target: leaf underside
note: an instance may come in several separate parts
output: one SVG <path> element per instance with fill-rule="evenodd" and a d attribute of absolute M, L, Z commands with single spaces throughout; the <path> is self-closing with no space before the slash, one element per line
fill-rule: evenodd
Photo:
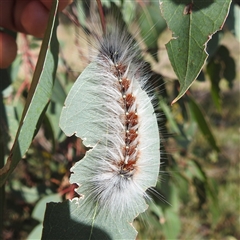
<path fill-rule="evenodd" d="M 73 173 L 70 179 L 71 183 L 77 183 L 80 187 L 76 190 L 79 194 L 84 195 L 84 197 L 56 205 L 50 205 L 47 207 L 43 233 L 43 238 L 54 239 L 56 231 L 71 232 L 70 234 L 80 233 L 77 239 L 135 239 L 137 233 L 131 224 L 138 214 L 146 210 L 147 205 L 143 197 L 139 197 L 132 208 L 123 210 L 114 208 L 113 212 L 109 212 L 109 208 L 107 205 L 103 207 L 99 205 L 97 200 L 94 200 L 87 185 L 91 178 L 95 174 L 99 174 L 95 169 L 98 165 L 97 161 L 104 161 L 104 150 L 108 144 L 106 131 L 107 129 L 105 121 L 109 113 L 106 111 L 96 111 L 100 108 L 103 109 L 105 103 L 102 98 L 103 92 L 99 91 L 99 83 L 99 75 L 95 75 L 102 69 L 98 69 L 97 64 L 93 62 L 84 70 L 75 83 L 69 93 L 64 106 L 60 119 L 60 126 L 67 136 L 75 135 L 83 140 L 84 146 L 92 147 L 81 161 L 77 162 L 71 170 Z M 134 85 L 138 92 L 138 99 L 142 102 L 150 102 L 146 108 L 145 112 L 149 118 L 155 117 L 153 108 L 146 93 L 142 90 L 139 83 L 135 81 Z M 62 224 L 57 216 L 58 212 L 64 212 L 63 208 L 69 208 L 68 220 L 76 223 L 70 226 L 64 225 L 63 229 L 58 225 Z M 158 136 L 158 130 L 157 121 L 149 130 L 149 135 L 153 137 Z M 156 179 L 146 179 L 147 184 L 150 187 L 157 183 L 158 170 L 156 167 Z M 159 141 L 153 146 L 148 146 L 153 148 L 152 152 L 159 151 Z M 50 221 L 52 223 L 50 228 L 46 223 Z M 161 156 L 155 156 L 157 162 Z M 83 229 L 80 232 L 79 228 Z"/>

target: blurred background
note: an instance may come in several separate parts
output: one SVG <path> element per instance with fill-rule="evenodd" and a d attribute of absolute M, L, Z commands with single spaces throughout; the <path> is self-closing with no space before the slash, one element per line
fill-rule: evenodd
<path fill-rule="evenodd" d="M 171 32 L 167 29 L 165 21 L 161 16 L 158 1 L 147 1 L 107 0 L 103 2 L 104 9 L 115 9 L 119 16 L 139 44 L 144 60 L 149 63 L 150 85 L 154 85 L 157 98 L 156 110 L 160 116 L 159 124 L 161 139 L 161 172 L 156 190 L 159 194 L 149 191 L 153 201 L 149 203 L 149 209 L 135 220 L 134 225 L 139 233 L 137 239 L 216 239 L 233 240 L 240 239 L 239 212 L 240 214 L 239 162 L 240 130 L 239 126 L 240 112 L 240 73 L 240 34 L 240 8 L 237 1 L 233 1 L 230 12 L 222 31 L 216 33 L 208 43 L 207 50 L 209 57 L 200 74 L 187 93 L 178 102 L 171 106 L 171 102 L 178 95 L 179 84 L 167 56 L 165 45 L 171 38 Z M 69 184 L 70 169 L 72 165 L 83 157 L 86 150 L 79 139 L 75 137 L 67 138 L 61 131 L 58 124 L 62 106 L 69 90 L 78 76 L 89 62 L 91 35 L 94 28 L 89 26 L 90 3 L 81 1 L 77 8 L 75 2 L 61 13 L 58 31 L 58 39 L 60 44 L 59 63 L 51 102 L 43 119 L 40 129 L 27 153 L 8 180 L 6 185 L 3 239 L 37 239 L 41 232 L 46 202 L 52 201 L 57 202 L 74 197 L 74 186 Z M 1 125 L 1 133 L 6 132 L 5 148 L 10 149 L 14 139 L 38 57 L 41 40 L 22 34 L 18 34 L 17 39 L 19 47 L 18 56 L 8 71 L 12 84 L 1 88 L 9 125 L 7 130 Z"/>

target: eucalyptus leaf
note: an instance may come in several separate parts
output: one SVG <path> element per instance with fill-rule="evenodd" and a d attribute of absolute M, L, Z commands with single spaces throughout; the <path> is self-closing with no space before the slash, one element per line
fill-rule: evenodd
<path fill-rule="evenodd" d="M 44 216 L 46 205 L 49 202 L 53 201 L 57 202 L 61 202 L 61 196 L 58 194 L 50 194 L 52 195 L 48 195 L 40 199 L 35 206 L 32 213 L 32 218 L 33 218 L 39 221 L 39 222 L 43 222 Z"/>
<path fill-rule="evenodd" d="M 234 9 L 235 23 L 234 28 L 236 37 L 240 43 L 240 7 L 235 4 Z"/>
<path fill-rule="evenodd" d="M 228 82 L 230 88 L 232 88 L 233 84 L 234 79 L 235 81 L 236 75 L 236 65 L 234 60 L 231 56 L 229 50 L 223 45 L 219 47 L 216 58 L 217 58 L 217 60 L 221 62 L 222 69 L 223 73 L 223 77 L 222 75 L 221 77 L 225 78 Z"/>
<path fill-rule="evenodd" d="M 170 188 L 170 196 L 169 201 L 172 205 L 165 208 L 164 211 L 164 218 L 165 220 L 162 226 L 163 227 L 163 231 L 167 239 L 177 239 L 177 237 L 181 229 L 181 223 L 178 212 L 179 210 L 178 190 L 175 185 L 169 184 Z"/>
<path fill-rule="evenodd" d="M 188 166 L 185 173 L 191 180 L 194 178 L 196 178 L 200 180 L 201 182 L 205 182 L 207 178 L 205 173 L 201 166 L 195 161 L 190 161 L 190 159 L 188 162 Z"/>
<path fill-rule="evenodd" d="M 52 96 L 51 99 L 51 100 L 62 105 L 64 104 L 64 101 L 66 97 L 66 93 L 62 85 L 61 84 L 60 80 L 57 77 L 54 83 Z"/>
<path fill-rule="evenodd" d="M 166 103 L 164 99 L 161 99 L 159 102 L 159 104 L 161 108 L 161 109 L 164 113 L 168 120 L 170 127 L 170 128 L 175 134 L 180 135 L 180 133 L 181 133 L 178 125 L 177 124 L 177 123 L 174 118 L 172 113 L 171 112 L 170 108 Z"/>
<path fill-rule="evenodd" d="M 15 168 L 19 162 L 25 154 L 29 147 L 31 143 L 33 138 L 38 130 L 40 118 L 44 115 L 51 96 L 57 66 L 58 54 L 58 42 L 56 36 L 56 30 L 57 24 L 56 17 L 56 13 L 59 1 L 55 0 L 51 9 L 47 29 L 43 41 L 38 60 L 31 85 L 26 102 L 25 107 L 23 111 L 22 116 L 16 136 L 6 164 L 0 171 L 0 186 L 4 184 L 7 178 Z"/>
<path fill-rule="evenodd" d="M 115 123 L 111 117 L 106 107 L 105 87 L 102 87 L 104 83 L 99 81 L 99 71 L 102 71 L 94 61 L 85 69 L 76 81 L 68 95 L 60 117 L 60 127 L 67 136 L 75 135 L 83 140 L 83 145 L 93 148 L 88 151 L 83 159 L 75 164 L 71 171 L 73 172 L 70 179 L 70 183 L 75 183 L 80 186 L 76 191 L 80 196 L 84 196 L 73 202 L 68 203 L 70 209 L 78 206 L 76 210 L 70 212 L 70 218 L 79 223 L 88 226 L 86 231 L 82 233 L 85 239 L 93 239 L 92 234 L 96 229 L 100 229 L 107 233 L 107 235 L 114 239 L 134 239 L 137 233 L 131 224 L 138 214 L 147 210 L 147 204 L 142 196 L 134 197 L 134 205 L 123 212 L 123 209 L 114 208 L 107 204 L 103 206 L 98 203 L 96 192 L 91 190 L 100 188 L 96 185 L 101 183 L 104 170 L 102 163 L 107 159 L 109 139 L 107 138 L 112 137 L 108 132 L 109 122 L 105 120 L 111 118 L 111 124 Z M 154 138 L 158 138 L 158 128 L 156 120 L 153 124 L 151 120 L 155 117 L 153 108 L 146 93 L 141 89 L 140 85 L 137 81 L 133 81 L 133 88 L 137 89 L 138 99 L 139 102 L 150 103 L 145 106 L 144 115 L 148 117 L 148 122 L 147 126 L 148 134 Z M 159 142 L 148 146 L 148 154 L 144 157 L 157 160 L 150 168 L 146 166 L 144 170 L 152 172 L 152 179 L 144 178 L 144 191 L 149 187 L 156 185 L 158 174 L 158 168 L 154 165 L 158 163 L 160 158 L 159 153 Z M 129 194 L 127 187 L 107 194 L 118 194 L 121 190 L 121 194 Z M 116 197 L 111 195 L 109 199 Z M 109 204 L 115 204 L 110 201 Z M 133 200 L 129 199 L 130 203 Z"/>
<path fill-rule="evenodd" d="M 173 33 L 173 37 L 171 41 L 167 43 L 166 47 L 170 61 L 177 76 L 180 83 L 180 90 L 178 96 L 173 101 L 173 103 L 183 96 L 188 89 L 199 74 L 207 58 L 206 45 L 213 34 L 221 29 L 228 14 L 230 6 L 231 0 L 224 0 L 226 1 L 218 0 L 213 1 L 205 0 L 197 0 L 193 1 L 185 0 L 160 0 L 160 7 L 162 14 L 166 21 L 169 28 Z"/>
<path fill-rule="evenodd" d="M 9 145 L 12 145 L 13 141 L 17 131 L 19 123 L 18 119 L 16 117 L 16 110 L 14 106 L 10 105 L 5 105 L 6 117 L 7 117 L 8 127 L 8 132 L 10 139 L 9 138 L 10 142 Z M 7 138 L 8 138 L 5 134 L 5 140 L 7 143 Z"/>
<path fill-rule="evenodd" d="M 39 239 L 41 238 L 42 230 L 42 224 L 38 224 L 30 233 L 27 238 L 27 240 Z"/>
<path fill-rule="evenodd" d="M 233 82 L 236 76 L 236 66 L 234 60 L 230 55 L 228 49 L 224 46 L 220 46 L 215 54 L 211 59 L 207 65 L 207 73 L 209 76 L 211 83 L 211 92 L 212 98 L 216 106 L 219 111 L 221 110 L 221 103 L 220 88 L 219 83 L 220 85 L 220 80 L 224 78 L 228 81 L 229 86 L 231 87 L 233 86 Z"/>
<path fill-rule="evenodd" d="M 60 126 L 61 128 L 67 136 L 71 136 L 75 134 L 76 136 L 81 138 L 85 146 L 90 147 L 96 145 L 99 141 L 103 139 L 104 133 L 104 129 L 99 127 L 96 123 L 102 120 L 101 111 L 97 112 L 93 110 L 92 106 L 103 106 L 101 94 L 96 94 L 96 86 L 94 77 L 97 78 L 94 74 L 96 71 L 96 64 L 91 63 L 82 73 L 78 78 L 75 83 L 71 89 L 65 102 L 65 106 L 62 111 L 60 119 Z"/>
<path fill-rule="evenodd" d="M 219 84 L 221 79 L 220 74 L 222 70 L 222 68 L 220 62 L 216 62 L 214 59 L 210 61 L 207 66 L 207 72 L 210 78 L 211 82 L 211 92 L 212 98 L 215 104 L 215 105 L 219 111 L 221 110 L 221 106 L 220 89 Z"/>
<path fill-rule="evenodd" d="M 189 105 L 190 111 L 196 122 L 197 122 L 200 129 L 205 138 L 214 149 L 218 152 L 219 152 L 219 148 L 217 145 L 216 141 L 209 125 L 204 117 L 203 111 L 200 107 L 194 100 L 193 98 L 189 96 Z"/>
<path fill-rule="evenodd" d="M 148 49 L 148 50 L 156 60 L 157 62 L 157 57 L 156 53 L 158 49 L 158 38 L 161 33 L 166 29 L 166 24 L 165 20 L 161 16 L 159 8 L 155 1 L 152 1 L 150 5 L 143 5 L 141 9 L 140 16 L 139 26 L 140 28 L 140 32 L 146 45 Z"/>
<path fill-rule="evenodd" d="M 59 120 L 61 112 L 62 107 L 63 106 L 59 104 L 54 102 L 51 102 L 49 105 L 49 106 L 46 113 L 46 117 L 44 120 L 45 126 L 47 130 L 50 134 L 47 134 L 52 136 L 53 144 L 56 140 L 60 141 L 64 139 L 62 139 L 60 140 L 61 135 L 63 135 L 61 129 L 60 129 L 58 124 L 56 124 Z"/>
<path fill-rule="evenodd" d="M 136 2 L 134 1 L 129 1 L 125 0 L 124 2 L 123 0 L 123 5 L 121 10 L 123 18 L 125 22 L 125 23 L 130 24 L 133 20 L 135 16 L 136 12 Z"/>
<path fill-rule="evenodd" d="M 51 203 L 47 204 L 47 207 L 43 226 L 44 226 L 43 230 L 42 239 L 63 239 L 61 240 L 69 239 L 74 240 L 99 239 L 103 240 L 118 239 L 124 239 L 119 237 L 119 232 L 115 232 L 115 236 L 119 238 L 115 238 L 107 233 L 104 228 L 106 218 L 102 218 L 100 221 L 93 216 L 87 214 L 93 206 L 89 205 L 87 211 L 82 211 L 82 207 L 83 201 L 78 202 L 74 200 L 72 201 L 67 201 L 62 203 Z M 125 240 L 126 239 L 130 239 L 129 235 L 126 235 L 126 231 L 129 229 L 120 229 L 118 225 L 119 219 L 115 219 L 111 222 L 107 221 L 109 228 L 116 230 L 117 227 L 121 232 L 121 236 L 125 236 Z M 92 227 L 93 219 L 94 220 L 95 228 Z M 127 228 L 131 228 L 130 224 Z"/>
<path fill-rule="evenodd" d="M 11 72 L 10 70 L 11 80 L 14 82 L 16 80 L 17 76 L 18 73 L 22 62 L 22 57 L 21 55 L 17 55 L 15 60 L 14 61 L 11 65 Z"/>

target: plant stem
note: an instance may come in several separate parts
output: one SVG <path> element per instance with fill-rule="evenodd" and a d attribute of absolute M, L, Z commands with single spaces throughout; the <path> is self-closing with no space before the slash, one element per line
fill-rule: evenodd
<path fill-rule="evenodd" d="M 101 0 L 96 0 L 97 2 L 99 12 L 101 23 L 102 28 L 104 35 L 106 32 L 106 24 L 104 15 L 103 10 L 103 9 L 102 5 Z"/>

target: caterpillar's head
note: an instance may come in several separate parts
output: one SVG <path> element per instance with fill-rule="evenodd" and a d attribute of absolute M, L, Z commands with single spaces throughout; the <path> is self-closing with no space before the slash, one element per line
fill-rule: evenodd
<path fill-rule="evenodd" d="M 102 58 L 108 59 L 112 61 L 114 65 L 118 64 L 120 60 L 120 58 L 122 55 L 122 51 L 118 46 L 118 48 L 112 44 L 105 45 L 104 43 L 104 45 L 102 44 L 99 50 L 99 57 L 104 57 Z"/>

